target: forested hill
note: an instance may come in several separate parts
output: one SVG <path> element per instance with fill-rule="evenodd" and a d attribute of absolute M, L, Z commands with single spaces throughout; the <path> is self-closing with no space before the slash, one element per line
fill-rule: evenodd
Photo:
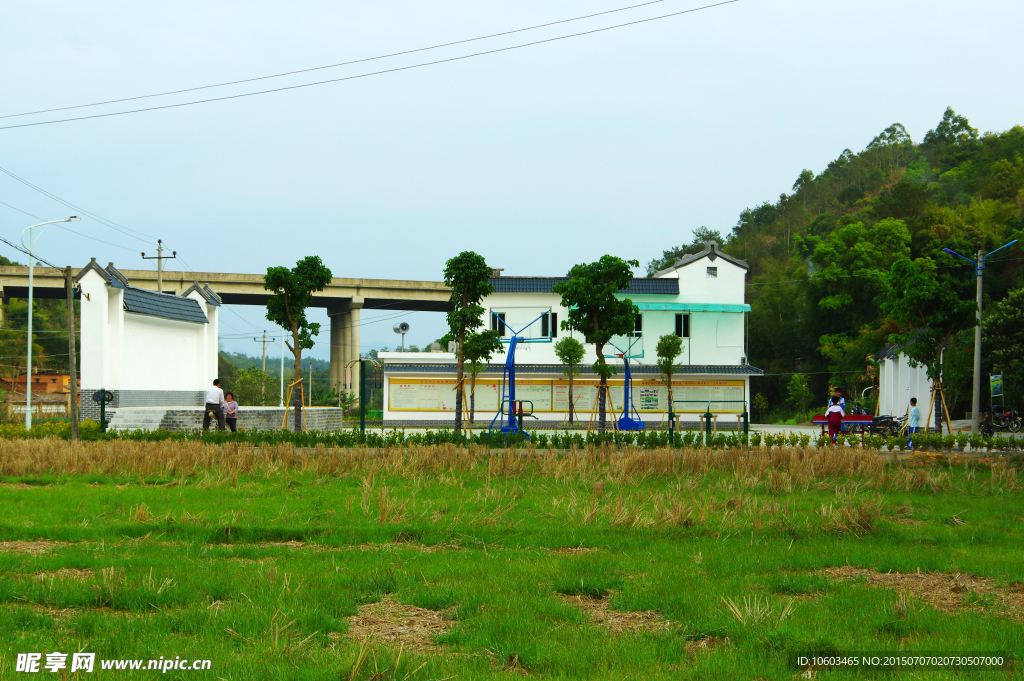
<path fill-rule="evenodd" d="M 872 358 L 898 328 L 879 311 L 888 291 L 885 276 L 897 260 L 908 257 L 929 270 L 941 285 L 952 288 L 963 299 L 974 299 L 975 281 L 972 265 L 941 251 L 947 247 L 969 256 L 979 249 L 994 250 L 1013 238 L 1024 239 L 1024 128 L 1017 126 L 1005 132 L 979 134 L 964 117 L 947 108 L 939 124 L 916 143 L 898 122 L 884 130 L 860 153 L 845 150 L 819 174 L 805 169 L 794 182 L 792 193 L 743 211 L 725 241 L 724 250 L 751 263 L 746 298 L 753 308 L 749 318 L 749 360 L 769 375 L 752 383 L 752 391 L 767 396 L 773 411 L 786 405 L 790 377 L 798 371 L 808 376 L 816 403 L 824 403 L 829 384 L 857 392 L 875 382 Z M 1019 244 L 992 257 L 985 273 L 985 312 L 1024 285 L 1024 260 Z M 946 382 L 961 413 L 968 398 L 973 331 L 967 329 L 947 353 Z M 671 249 L 650 264 L 656 268 L 693 245 Z M 985 368 L 993 366 L 986 337 Z M 715 233 L 704 229 L 702 238 Z"/>

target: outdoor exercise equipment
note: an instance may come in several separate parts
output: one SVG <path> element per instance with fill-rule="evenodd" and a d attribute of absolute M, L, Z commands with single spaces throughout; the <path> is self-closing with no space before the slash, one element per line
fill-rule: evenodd
<path fill-rule="evenodd" d="M 523 429 L 523 417 L 533 417 L 533 403 L 529 400 L 518 400 L 516 394 L 515 369 L 516 352 L 518 345 L 526 343 L 551 343 L 549 307 L 527 323 L 520 325 L 518 329 L 513 325 L 515 320 L 509 320 L 509 312 L 490 312 L 495 328 L 501 332 L 503 337 L 506 330 L 510 332 L 509 338 L 502 337 L 500 342 L 508 344 L 502 382 L 502 389 L 499 408 L 486 431 L 489 433 L 496 430 L 504 434 L 514 433 L 528 439 L 531 435 Z M 542 334 L 534 336 L 529 335 L 532 325 L 540 323 Z M 531 406 L 528 413 L 524 408 L 524 402 Z M 533 317 L 531 312 L 527 317 Z"/>

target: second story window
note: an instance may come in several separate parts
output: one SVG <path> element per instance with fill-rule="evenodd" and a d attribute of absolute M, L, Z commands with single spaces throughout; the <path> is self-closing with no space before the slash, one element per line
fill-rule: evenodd
<path fill-rule="evenodd" d="M 557 326 L 558 324 L 556 312 L 552 312 L 546 313 L 541 317 L 541 337 L 553 338 L 557 338 Z"/>
<path fill-rule="evenodd" d="M 707 278 L 717 278 L 718 272 L 718 267 L 707 267 Z"/>
<path fill-rule="evenodd" d="M 491 316 L 491 329 L 498 332 L 499 336 L 504 337 L 505 335 L 505 325 L 506 313 L 502 312 L 493 312 Z"/>
<path fill-rule="evenodd" d="M 689 338 L 689 324 L 690 318 L 688 314 L 675 314 L 675 333 L 678 337 L 685 338 Z"/>
<path fill-rule="evenodd" d="M 643 328 L 643 314 L 638 314 L 635 318 L 634 330 L 633 337 L 641 337 Z"/>

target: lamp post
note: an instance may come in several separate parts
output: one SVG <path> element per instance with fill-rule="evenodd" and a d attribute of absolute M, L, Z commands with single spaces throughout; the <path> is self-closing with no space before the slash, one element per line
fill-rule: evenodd
<path fill-rule="evenodd" d="M 78 216 L 72 216 L 66 219 L 52 221 L 36 224 L 24 229 L 21 238 L 22 243 L 29 252 L 29 262 L 28 266 L 29 274 L 28 314 L 27 329 L 27 352 L 26 375 L 26 398 L 25 421 L 26 429 L 30 429 L 32 424 L 31 417 L 31 392 L 32 358 L 33 306 L 34 259 L 34 246 L 37 235 L 35 230 L 42 226 L 39 235 L 45 232 L 49 225 L 80 220 Z M 27 231 L 29 236 L 27 245 L 24 238 Z M 71 328 L 70 333 L 75 332 Z"/>
<path fill-rule="evenodd" d="M 1017 239 L 1012 241 L 986 255 L 983 250 L 979 250 L 976 255 L 976 260 L 962 255 L 948 248 L 944 248 L 943 251 L 972 263 L 976 270 L 976 279 L 977 325 L 975 331 L 974 366 L 973 371 L 972 420 L 971 433 L 979 433 L 981 424 L 980 407 L 982 331 L 983 275 L 987 258 L 997 252 L 1017 243 Z"/>

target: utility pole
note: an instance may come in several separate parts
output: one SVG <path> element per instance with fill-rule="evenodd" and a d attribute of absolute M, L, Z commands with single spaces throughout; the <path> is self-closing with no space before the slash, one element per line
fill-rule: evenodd
<path fill-rule="evenodd" d="M 254 337 L 253 341 L 262 344 L 262 370 L 265 374 L 266 370 L 266 347 L 268 342 L 273 342 L 274 338 L 268 341 L 266 332 L 264 329 L 262 340 Z"/>
<path fill-rule="evenodd" d="M 280 372 L 280 391 L 279 404 L 280 408 L 285 406 L 283 401 L 284 395 L 284 360 L 285 344 L 284 331 L 282 328 L 281 347 Z"/>
<path fill-rule="evenodd" d="M 158 240 L 158 246 L 157 251 L 158 255 L 154 257 L 153 256 L 147 257 L 143 251 L 142 255 L 142 259 L 157 259 L 157 290 L 159 293 L 163 293 L 162 275 L 163 269 L 163 261 L 167 259 L 176 259 L 176 251 L 172 251 L 172 256 L 163 256 L 162 240 Z"/>
<path fill-rule="evenodd" d="M 71 440 L 79 440 L 79 423 L 76 346 L 75 331 L 75 320 L 73 300 L 72 267 L 68 265 L 64 271 L 67 302 L 67 308 L 69 343 L 69 372 L 71 431 Z"/>
<path fill-rule="evenodd" d="M 312 405 L 312 394 L 313 376 L 313 372 L 312 357 L 310 361 L 309 376 L 309 388 L 307 402 L 309 407 L 313 406 Z"/>
<path fill-rule="evenodd" d="M 983 278 L 987 257 L 1017 243 L 1017 240 L 1013 240 L 1003 246 L 987 254 L 981 249 L 977 250 L 976 259 L 966 257 L 948 248 L 942 249 L 947 253 L 968 261 L 975 265 L 976 273 L 976 294 L 977 310 L 976 314 L 977 324 L 975 331 L 974 365 L 972 407 L 972 427 L 971 432 L 975 434 L 980 432 L 981 418 L 981 367 L 982 331 Z"/>

